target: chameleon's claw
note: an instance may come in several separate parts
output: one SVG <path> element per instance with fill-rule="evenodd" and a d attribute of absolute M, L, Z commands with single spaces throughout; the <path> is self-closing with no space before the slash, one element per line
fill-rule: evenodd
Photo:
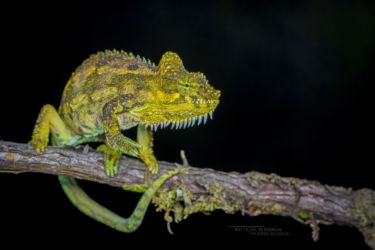
<path fill-rule="evenodd" d="M 150 167 L 149 166 L 149 170 L 151 174 L 157 174 L 158 172 L 158 165 Z"/>
<path fill-rule="evenodd" d="M 35 149 L 37 153 L 41 153 L 44 152 L 44 151 L 47 146 L 48 142 L 44 142 L 40 140 L 33 140 L 28 143 Z"/>
<path fill-rule="evenodd" d="M 107 167 L 105 170 L 105 174 L 109 177 L 115 177 L 117 175 L 117 171 L 116 168 L 108 169 Z"/>

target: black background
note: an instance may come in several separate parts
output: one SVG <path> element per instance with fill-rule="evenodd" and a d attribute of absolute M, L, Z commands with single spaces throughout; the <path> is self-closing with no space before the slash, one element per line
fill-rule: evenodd
<path fill-rule="evenodd" d="M 323 1 L 152 1 L 90 2 L 77 4 L 17 4 L 1 7 L 2 78 L 1 82 L 1 139 L 19 142 L 28 142 L 39 111 L 43 104 L 49 103 L 57 107 L 65 84 L 76 67 L 91 54 L 100 50 L 116 48 L 142 55 L 157 63 L 164 52 L 171 50 L 179 54 L 188 70 L 204 72 L 212 85 L 222 91 L 221 102 L 216 111 L 214 120 L 203 126 L 177 131 L 166 130 L 158 132 L 155 139 L 155 152 L 159 160 L 179 161 L 179 149 L 185 149 L 192 165 L 228 171 L 246 172 L 251 170 L 316 180 L 326 184 L 357 188 L 375 188 L 373 174 L 373 115 L 371 103 L 374 93 L 369 89 L 374 81 L 375 1 Z M 25 243 L 38 246 L 47 238 L 59 244 L 65 242 L 113 242 L 125 248 L 133 241 L 147 243 L 148 239 L 158 246 L 192 243 L 197 241 L 241 243 L 250 248 L 261 246 L 266 249 L 269 243 L 277 247 L 302 248 L 344 248 L 350 246 L 367 249 L 361 235 L 356 229 L 342 226 L 322 226 L 320 242 L 311 242 L 310 229 L 288 218 L 264 216 L 252 218 L 238 214 L 227 215 L 219 211 L 209 216 L 198 214 L 173 227 L 175 236 L 169 235 L 162 214 L 149 209 L 142 227 L 134 234 L 122 234 L 93 221 L 76 210 L 65 197 L 55 176 L 36 174 L 9 175 L 0 174 L 0 243 Z M 132 211 L 139 196 L 102 185 L 83 182 L 83 186 L 91 196 L 124 216 Z M 264 237 L 235 232 L 227 226 L 261 226 L 280 228 L 291 235 L 283 237 Z"/>

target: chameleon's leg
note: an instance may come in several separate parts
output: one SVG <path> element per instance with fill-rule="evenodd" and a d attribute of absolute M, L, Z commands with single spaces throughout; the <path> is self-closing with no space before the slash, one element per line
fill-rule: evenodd
<path fill-rule="evenodd" d="M 139 158 L 143 160 L 148 167 L 151 173 L 154 174 L 158 172 L 158 163 L 154 155 L 152 150 L 153 142 L 152 131 L 144 126 L 139 125 L 137 132 L 137 139 L 138 143 L 142 146 L 142 148 L 139 153 Z M 121 153 L 114 150 L 105 144 L 102 144 L 96 149 L 104 153 L 104 157 L 105 169 L 107 176 L 113 176 L 117 175 L 117 173 L 121 157 Z M 147 187 L 146 183 L 138 187 L 132 189 L 131 191 L 140 192 L 144 192 L 146 187 Z M 146 182 L 149 183 L 149 178 L 146 178 Z"/>
<path fill-rule="evenodd" d="M 129 138 L 124 136 L 121 132 L 121 129 L 118 121 L 117 114 L 123 112 L 123 106 L 121 103 L 120 99 L 115 99 L 104 106 L 103 113 L 103 121 L 106 139 L 107 146 L 111 148 L 112 150 L 117 152 L 122 153 L 135 157 L 139 157 L 139 151 L 142 146 L 136 142 Z M 117 170 L 112 170 L 107 173 L 117 173 Z"/>
<path fill-rule="evenodd" d="M 158 171 L 158 163 L 153 153 L 153 148 L 152 150 L 153 144 L 153 135 L 151 129 L 141 125 L 139 125 L 137 131 L 137 141 L 142 147 L 139 153 L 139 158 L 142 159 L 145 164 L 149 167 L 149 171 L 153 174 L 156 174 Z"/>
<path fill-rule="evenodd" d="M 88 196 L 79 186 L 73 178 L 59 176 L 60 182 L 66 194 L 74 205 L 82 212 L 90 217 L 95 219 L 100 222 L 119 231 L 125 232 L 127 233 L 134 232 L 141 224 L 148 207 L 155 193 L 164 182 L 171 177 L 179 173 L 187 171 L 183 168 L 176 168 L 162 175 L 152 183 L 140 199 L 131 216 L 127 218 L 123 218 L 97 203 Z M 126 190 L 132 189 L 132 185 L 127 185 L 123 187 Z"/>
<path fill-rule="evenodd" d="M 112 149 L 105 144 L 103 144 L 98 147 L 95 149 L 104 153 L 104 160 L 105 172 L 107 176 L 113 176 L 117 175 L 120 161 L 121 157 L 121 153 L 118 152 Z"/>
<path fill-rule="evenodd" d="M 49 141 L 49 137 L 50 133 L 54 136 L 54 140 L 56 144 L 70 144 L 75 138 L 75 137 L 69 128 L 68 128 L 60 117 L 55 108 L 49 104 L 45 104 L 42 108 L 37 119 L 36 124 L 33 131 L 31 142 L 30 142 L 37 152 L 43 152 L 47 146 Z"/>

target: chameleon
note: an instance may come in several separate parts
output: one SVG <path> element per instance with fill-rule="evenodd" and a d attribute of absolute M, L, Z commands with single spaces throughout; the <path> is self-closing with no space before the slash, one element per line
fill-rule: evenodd
<path fill-rule="evenodd" d="M 153 133 L 159 128 L 166 128 L 179 129 L 207 123 L 208 117 L 212 118 L 213 113 L 219 103 L 221 92 L 211 86 L 203 73 L 186 70 L 180 57 L 175 52 L 164 52 L 157 66 L 149 60 L 123 51 L 107 50 L 92 55 L 87 59 L 73 72 L 64 89 L 60 105 L 57 111 L 50 103 L 43 106 L 38 116 L 32 135 L 30 143 L 38 153 L 43 152 L 50 142 L 57 147 L 66 145 L 75 146 L 86 143 L 95 142 L 103 143 L 96 149 L 104 154 L 104 167 L 106 175 L 112 177 L 117 175 L 119 170 L 119 164 L 122 154 L 141 159 L 147 167 L 147 173 L 158 174 L 158 163 L 153 152 Z M 74 178 L 66 176 L 59 176 L 59 180 L 65 193 L 74 206 L 90 217 L 106 225 L 123 232 L 134 232 L 141 224 L 144 216 L 154 194 L 165 181 L 173 176 L 182 172 L 181 168 L 177 168 L 164 173 L 152 183 L 123 186 L 125 190 L 137 191 L 143 193 L 135 209 L 130 217 L 124 218 L 103 207 L 87 195 L 79 186 Z M 136 141 L 126 136 L 126 130 L 134 127 L 137 129 Z"/>

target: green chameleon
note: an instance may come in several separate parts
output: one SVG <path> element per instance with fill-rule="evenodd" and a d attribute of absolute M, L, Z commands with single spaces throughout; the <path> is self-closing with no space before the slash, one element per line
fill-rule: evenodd
<path fill-rule="evenodd" d="M 188 127 L 205 123 L 208 117 L 212 115 L 219 102 L 220 92 L 209 85 L 204 74 L 187 71 L 178 55 L 172 52 L 166 52 L 162 57 L 158 66 L 143 58 L 121 51 L 105 51 L 92 55 L 79 66 L 73 74 L 66 85 L 58 112 L 53 106 L 48 104 L 44 105 L 39 114 L 32 136 L 31 145 L 39 152 L 43 152 L 48 145 L 50 136 L 52 145 L 60 146 L 65 145 L 77 145 L 90 142 L 104 142 L 96 149 L 104 153 L 105 174 L 109 176 L 115 176 L 118 172 L 120 157 L 124 154 L 139 158 L 147 165 L 150 173 L 154 174 L 158 173 L 158 163 L 153 153 L 153 131 L 170 126 L 176 129 Z M 81 211 L 92 218 L 115 229 L 125 232 L 133 232 L 139 227 L 149 204 L 154 194 L 167 179 L 181 172 L 181 169 L 177 168 L 164 174 L 149 185 L 134 185 L 123 186 L 127 190 L 135 190 L 144 193 L 130 217 L 126 219 L 121 217 L 92 200 L 77 184 L 74 178 L 64 176 L 59 176 L 60 183 L 71 202 Z M 122 131 L 137 126 L 137 140 L 135 141 L 123 135 Z"/>

